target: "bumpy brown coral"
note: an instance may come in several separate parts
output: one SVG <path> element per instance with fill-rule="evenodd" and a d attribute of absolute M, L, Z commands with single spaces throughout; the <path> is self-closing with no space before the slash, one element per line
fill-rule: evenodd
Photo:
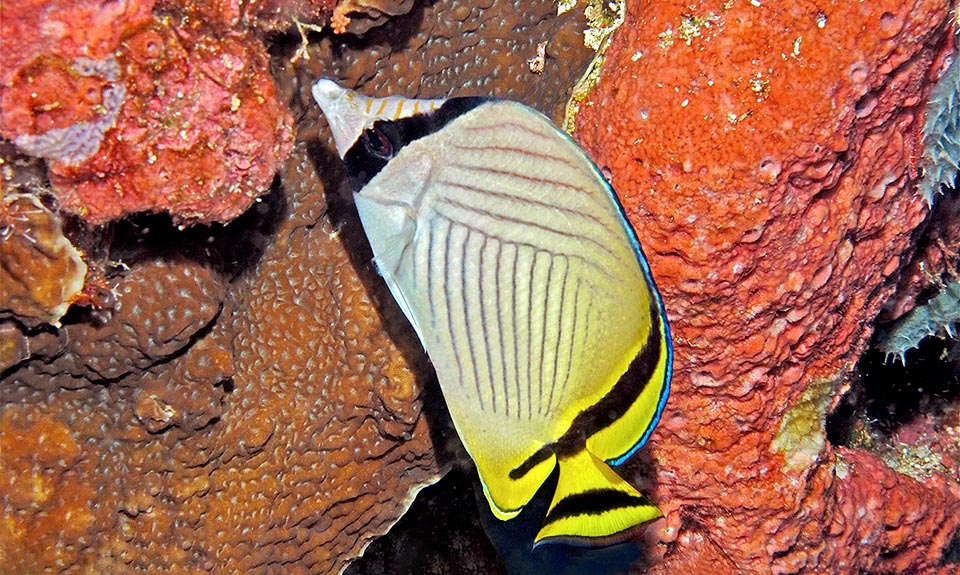
<path fill-rule="evenodd" d="M 413 0 L 342 0 L 338 3 L 335 14 L 340 13 L 345 20 L 343 24 L 343 31 L 355 34 L 362 34 L 375 27 L 383 24 L 392 17 L 409 13 L 414 4 Z"/>
<path fill-rule="evenodd" d="M 212 272 L 202 266 L 185 261 L 167 261 L 161 257 L 139 263 L 119 281 L 114 291 L 115 303 L 109 321 L 101 325 L 95 321 L 83 321 L 66 326 L 61 332 L 64 348 L 54 361 L 50 359 L 39 369 L 51 375 L 66 374 L 90 380 L 116 380 L 135 372 L 139 372 L 182 351 L 219 313 L 224 294 L 223 284 Z"/>
<path fill-rule="evenodd" d="M 351 41 L 340 45 L 335 38 L 323 37 L 309 60 L 299 70 L 303 102 L 310 102 L 309 87 L 318 77 L 331 77 L 344 85 L 359 88 L 372 95 L 402 94 L 406 96 L 443 97 L 454 95 L 484 95 L 528 102 L 560 122 L 571 89 L 583 73 L 594 53 L 584 46 L 583 31 L 587 24 L 582 13 L 571 11 L 557 19 L 554 6 L 519 2 L 501 4 L 488 0 L 471 3 L 450 1 L 393 18 L 389 25 L 368 31 L 361 45 Z M 529 60 L 537 57 L 539 44 L 544 44 L 544 71 L 539 75 L 530 70 Z M 403 45 L 403 50 L 392 49 L 393 45 Z"/>

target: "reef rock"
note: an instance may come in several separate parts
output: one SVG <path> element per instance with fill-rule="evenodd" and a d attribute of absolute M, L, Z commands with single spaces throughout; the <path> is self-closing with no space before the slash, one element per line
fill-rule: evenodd
<path fill-rule="evenodd" d="M 289 30 L 297 22 L 310 23 L 317 26 L 328 23 L 333 12 L 336 0 L 266 0 L 254 2 L 212 2 L 204 0 L 160 0 L 157 4 L 157 10 L 183 18 L 200 21 L 222 29 L 228 29 L 264 32 Z"/>
<path fill-rule="evenodd" d="M 581 108 L 576 136 L 612 180 L 642 241 L 673 325 L 676 358 L 674 391 L 650 446 L 657 463 L 657 498 L 667 513 L 662 534 L 664 559 L 653 573 L 933 572 L 960 522 L 959 486 L 941 473 L 921 482 L 886 468 L 874 454 L 837 448 L 826 442 L 824 418 L 850 385 L 845 379 L 868 341 L 871 322 L 892 292 L 905 254 L 911 253 L 911 233 L 929 212 L 911 162 L 921 154 L 922 106 L 929 94 L 928 72 L 945 46 L 949 6 L 943 2 L 887 2 L 869 4 L 668 3 L 628 5 L 628 21 L 611 44 L 599 86 Z"/>
<path fill-rule="evenodd" d="M 154 0 L 137 0 L 105 4 L 97 0 L 64 1 L 50 0 L 24 0 L 5 4 L 0 27 L 0 52 L 4 55 L 0 69 L 0 86 L 5 90 L 11 87 L 17 74 L 32 63 L 41 63 L 53 56 L 59 56 L 68 59 L 80 58 L 101 59 L 107 57 L 116 47 L 124 34 L 148 22 L 155 4 Z M 12 113 L 4 101 L 4 131 Z"/>
<path fill-rule="evenodd" d="M 61 209 L 79 215 L 91 223 L 101 224 L 138 211 L 168 211 L 181 223 L 228 221 L 246 210 L 269 186 L 281 161 L 289 152 L 292 141 L 290 116 L 277 99 L 275 86 L 268 72 L 266 49 L 256 37 L 195 24 L 181 27 L 173 17 L 133 18 L 130 14 L 76 10 L 70 29 L 90 29 L 93 41 L 102 27 L 118 30 L 84 50 L 76 49 L 74 35 L 54 34 L 41 45 L 6 43 L 1 94 L 4 112 L 0 128 L 23 152 L 49 160 L 50 180 Z M 65 7 L 41 9 L 31 3 L 5 8 L 4 18 L 32 30 L 62 30 L 53 23 L 66 21 Z"/>

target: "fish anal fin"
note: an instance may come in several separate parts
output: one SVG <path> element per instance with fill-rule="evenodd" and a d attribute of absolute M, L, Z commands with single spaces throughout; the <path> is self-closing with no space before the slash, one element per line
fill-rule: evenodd
<path fill-rule="evenodd" d="M 535 539 L 535 546 L 545 543 L 558 542 L 573 544 L 599 546 L 614 544 L 626 538 L 630 530 L 641 524 L 661 517 L 662 513 L 651 501 L 613 471 L 609 465 L 586 450 L 559 459 L 559 476 L 556 490 L 542 527 Z"/>

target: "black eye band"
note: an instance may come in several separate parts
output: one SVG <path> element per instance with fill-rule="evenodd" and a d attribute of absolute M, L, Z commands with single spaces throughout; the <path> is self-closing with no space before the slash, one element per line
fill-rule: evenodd
<path fill-rule="evenodd" d="M 395 147 L 389 137 L 376 125 L 364 131 L 361 138 L 363 144 L 367 151 L 376 157 L 384 160 L 388 160 L 392 158 L 395 152 Z"/>

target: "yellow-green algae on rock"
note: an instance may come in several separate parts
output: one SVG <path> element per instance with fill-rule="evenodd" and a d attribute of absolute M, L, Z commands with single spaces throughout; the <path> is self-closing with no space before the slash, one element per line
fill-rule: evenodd
<path fill-rule="evenodd" d="M 815 382 L 807 388 L 796 403 L 786 411 L 777 434 L 770 445 L 773 449 L 784 456 L 784 462 L 787 468 L 798 469 L 807 468 L 815 462 L 824 448 L 826 440 L 825 417 L 837 387 L 837 380 L 824 379 Z"/>

